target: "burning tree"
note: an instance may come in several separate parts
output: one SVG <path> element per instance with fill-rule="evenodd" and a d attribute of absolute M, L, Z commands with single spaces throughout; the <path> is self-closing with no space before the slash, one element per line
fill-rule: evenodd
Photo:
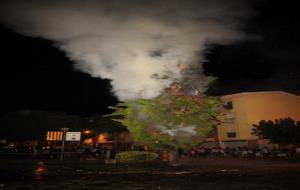
<path fill-rule="evenodd" d="M 185 87 L 178 85 L 177 86 L 176 96 L 168 91 L 158 97 L 153 99 L 143 99 L 119 103 L 116 107 L 110 107 L 116 111 L 109 116 L 121 116 L 120 119 L 113 119 L 128 128 L 135 142 L 146 145 L 154 150 L 171 149 L 181 148 L 185 149 L 203 142 L 206 137 L 214 128 L 218 124 L 217 118 L 220 102 L 219 98 L 215 97 L 211 97 L 196 93 L 198 95 L 188 95 L 185 93 L 177 93 L 180 92 L 184 92 Z"/>

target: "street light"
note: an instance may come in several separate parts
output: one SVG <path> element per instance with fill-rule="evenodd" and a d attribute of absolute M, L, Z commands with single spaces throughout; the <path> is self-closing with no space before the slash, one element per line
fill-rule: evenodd
<path fill-rule="evenodd" d="M 64 157 L 64 149 L 66 136 L 66 132 L 70 129 L 68 128 L 61 128 L 61 130 L 63 133 L 62 144 L 61 151 L 60 160 L 62 161 Z"/>

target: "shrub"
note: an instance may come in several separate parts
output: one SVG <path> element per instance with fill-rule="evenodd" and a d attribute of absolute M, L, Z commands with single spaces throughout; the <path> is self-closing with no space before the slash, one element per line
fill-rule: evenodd
<path fill-rule="evenodd" d="M 123 152 L 117 153 L 116 157 L 116 161 L 122 163 L 134 163 L 149 162 L 154 160 L 158 158 L 158 154 L 152 152 L 140 151 L 125 151 L 127 152 Z"/>

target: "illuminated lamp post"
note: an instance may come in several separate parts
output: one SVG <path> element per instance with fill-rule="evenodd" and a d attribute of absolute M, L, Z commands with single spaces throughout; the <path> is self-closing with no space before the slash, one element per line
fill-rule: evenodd
<path fill-rule="evenodd" d="M 60 160 L 62 161 L 64 157 L 64 149 L 66 137 L 66 132 L 70 129 L 68 128 L 61 128 L 61 130 L 63 133 L 62 140 L 62 144 L 61 151 Z"/>

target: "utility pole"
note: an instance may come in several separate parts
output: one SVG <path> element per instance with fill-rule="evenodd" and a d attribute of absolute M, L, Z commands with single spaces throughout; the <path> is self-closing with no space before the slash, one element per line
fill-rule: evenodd
<path fill-rule="evenodd" d="M 62 142 L 61 151 L 60 160 L 62 161 L 64 158 L 64 149 L 66 137 L 66 132 L 70 129 L 68 128 L 61 128 L 62 133 L 63 131 Z"/>

